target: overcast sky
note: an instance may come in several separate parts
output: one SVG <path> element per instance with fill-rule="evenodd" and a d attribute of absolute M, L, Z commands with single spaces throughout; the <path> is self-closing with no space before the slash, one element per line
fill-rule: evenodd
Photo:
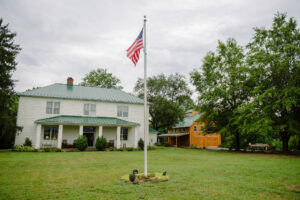
<path fill-rule="evenodd" d="M 300 1 L 294 0 L 264 0 L 234 1 L 191 0 L 175 1 L 151 0 L 147 1 L 137 0 L 100 0 L 94 1 L 56 0 L 38 0 L 0 0 L 0 17 L 4 19 L 4 23 L 9 23 L 9 30 L 17 32 L 16 43 L 21 44 L 22 50 L 17 58 L 18 62 L 17 69 L 12 76 L 17 82 L 15 88 L 17 92 L 38 86 L 44 86 L 56 83 L 65 83 L 68 76 L 74 77 L 75 84 L 80 83 L 83 77 L 90 71 L 99 67 L 105 68 L 119 78 L 125 91 L 131 92 L 138 77 L 143 77 L 143 53 L 136 67 L 126 56 L 126 50 L 137 37 L 143 26 L 143 16 L 147 15 L 147 29 L 148 75 L 151 76 L 163 73 L 167 75 L 177 72 L 183 74 L 189 79 L 189 74 L 193 69 L 201 67 L 202 59 L 208 51 L 214 51 L 218 40 L 224 41 L 230 37 L 235 38 L 239 44 L 244 45 L 250 41 L 253 34 L 253 27 L 270 27 L 274 14 L 278 11 L 287 13 L 289 17 L 294 17 L 300 24 Z"/>

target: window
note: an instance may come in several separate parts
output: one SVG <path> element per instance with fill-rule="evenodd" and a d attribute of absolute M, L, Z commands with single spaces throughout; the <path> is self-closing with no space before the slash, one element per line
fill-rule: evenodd
<path fill-rule="evenodd" d="M 49 114 L 53 114 L 51 113 L 55 114 L 59 114 L 60 110 L 60 102 L 58 102 L 48 101 L 46 105 L 46 113 Z"/>
<path fill-rule="evenodd" d="M 51 101 L 49 102 L 47 102 L 46 113 L 48 114 L 52 114 L 52 112 L 53 102 Z"/>
<path fill-rule="evenodd" d="M 96 115 L 96 104 L 84 104 L 84 115 Z"/>
<path fill-rule="evenodd" d="M 194 131 L 197 131 L 197 126 L 194 126 Z"/>
<path fill-rule="evenodd" d="M 56 127 L 45 126 L 44 129 L 44 140 L 57 140 L 58 134 L 58 127 L 54 126 Z"/>
<path fill-rule="evenodd" d="M 96 104 L 90 104 L 90 115 L 96 115 Z"/>
<path fill-rule="evenodd" d="M 204 126 L 200 126 L 201 133 L 202 132 L 204 131 Z"/>
<path fill-rule="evenodd" d="M 120 134 L 121 140 L 127 140 L 128 138 L 128 128 L 121 128 L 121 136 Z"/>
<path fill-rule="evenodd" d="M 95 127 L 83 127 L 83 133 L 95 133 Z"/>
<path fill-rule="evenodd" d="M 53 114 L 59 114 L 60 110 L 60 102 L 54 102 L 54 105 Z"/>
<path fill-rule="evenodd" d="M 118 105 L 117 116 L 120 117 L 128 117 L 128 106 L 124 105 Z"/>

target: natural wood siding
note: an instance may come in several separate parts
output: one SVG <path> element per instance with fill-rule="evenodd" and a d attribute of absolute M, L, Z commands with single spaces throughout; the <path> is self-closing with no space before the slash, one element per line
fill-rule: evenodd
<path fill-rule="evenodd" d="M 189 130 L 190 136 L 190 145 L 193 145 L 199 147 L 216 147 L 220 145 L 221 143 L 221 138 L 220 134 L 215 133 L 209 134 L 204 135 L 202 131 L 201 130 L 201 126 L 205 127 L 203 122 L 195 122 L 190 126 Z M 198 127 L 196 131 L 194 131 L 194 126 Z"/>

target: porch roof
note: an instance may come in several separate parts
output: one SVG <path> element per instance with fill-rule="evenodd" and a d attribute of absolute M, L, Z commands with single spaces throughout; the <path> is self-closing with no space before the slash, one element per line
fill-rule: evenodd
<path fill-rule="evenodd" d="M 61 115 L 59 116 L 52 117 L 36 120 L 35 122 L 39 124 L 51 124 L 60 125 L 58 124 L 67 125 L 93 125 L 100 126 L 98 125 L 109 126 L 124 126 L 133 127 L 141 125 L 138 123 L 128 121 L 112 117 L 97 117 L 79 116 L 65 115 Z"/>
<path fill-rule="evenodd" d="M 174 137 L 178 136 L 189 135 L 189 133 L 168 133 L 164 134 L 158 135 L 158 137 Z"/>

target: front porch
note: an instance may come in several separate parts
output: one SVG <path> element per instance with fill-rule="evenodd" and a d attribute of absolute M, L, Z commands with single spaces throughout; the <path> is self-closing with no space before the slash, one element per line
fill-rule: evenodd
<path fill-rule="evenodd" d="M 138 139 L 137 129 L 139 125 L 138 123 L 131 122 L 123 120 L 117 118 L 105 117 L 96 117 L 74 116 L 64 116 L 66 115 L 42 119 L 35 121 L 37 125 L 36 128 L 36 137 L 35 148 L 56 147 L 61 148 L 68 147 L 72 147 L 76 140 L 80 136 L 84 136 L 88 138 L 88 147 L 95 147 L 96 138 L 101 136 L 105 137 L 108 143 L 116 148 L 127 147 L 137 147 Z"/>
<path fill-rule="evenodd" d="M 158 135 L 158 138 L 167 138 L 168 140 L 168 144 L 171 146 L 181 147 L 182 146 L 189 146 L 190 144 L 190 134 L 188 133 L 166 133 L 168 134 L 164 134 Z"/>

